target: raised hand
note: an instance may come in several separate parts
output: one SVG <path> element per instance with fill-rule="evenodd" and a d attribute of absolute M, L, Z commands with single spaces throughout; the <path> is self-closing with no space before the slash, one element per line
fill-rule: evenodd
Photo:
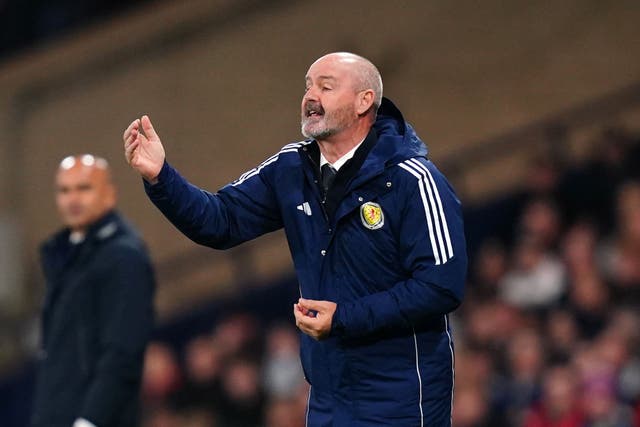
<path fill-rule="evenodd" d="M 153 184 L 157 182 L 157 178 L 164 163 L 165 157 L 165 151 L 160 139 L 156 133 L 148 116 L 144 115 L 141 119 L 134 120 L 124 132 L 123 137 L 126 160 L 134 169 L 138 171 L 145 180 Z M 140 127 L 142 128 L 142 134 Z"/>

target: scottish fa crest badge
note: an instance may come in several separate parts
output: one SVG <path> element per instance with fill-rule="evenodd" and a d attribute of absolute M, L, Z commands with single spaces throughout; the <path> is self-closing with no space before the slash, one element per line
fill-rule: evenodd
<path fill-rule="evenodd" d="M 373 230 L 381 228 L 384 224 L 384 215 L 380 205 L 376 203 L 372 202 L 366 202 L 361 206 L 360 213 L 361 219 L 364 226 L 369 229 Z"/>

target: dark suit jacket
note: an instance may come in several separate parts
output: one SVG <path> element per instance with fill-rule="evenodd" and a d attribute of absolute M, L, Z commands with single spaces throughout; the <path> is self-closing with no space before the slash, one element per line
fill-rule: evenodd
<path fill-rule="evenodd" d="M 153 323 L 152 301 L 154 286 L 154 277 L 150 261 L 143 243 L 130 226 L 116 212 L 110 212 L 91 227 L 82 243 L 74 245 L 69 242 L 69 230 L 61 230 L 42 245 L 41 258 L 47 285 L 46 295 L 42 315 L 42 344 L 32 418 L 32 427 L 70 427 L 77 417 L 85 418 L 100 427 L 137 426 L 138 399 L 145 347 L 150 336 Z"/>

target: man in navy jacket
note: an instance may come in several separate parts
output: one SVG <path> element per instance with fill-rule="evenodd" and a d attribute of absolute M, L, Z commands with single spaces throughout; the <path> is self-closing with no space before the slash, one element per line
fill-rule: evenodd
<path fill-rule="evenodd" d="M 42 318 L 42 344 L 32 418 L 32 427 L 138 427 L 138 401 L 144 352 L 153 324 L 152 298 L 154 283 L 152 268 L 144 245 L 136 233 L 115 211 L 115 193 L 106 161 L 91 155 L 64 158 L 56 175 L 56 204 L 66 227 L 44 242 L 40 253 L 47 286 Z"/>
<path fill-rule="evenodd" d="M 366 59 L 350 53 L 332 53 L 313 62 L 306 76 L 306 89 L 301 106 L 301 126 L 305 141 L 285 145 L 280 151 L 213 195 L 192 185 L 165 161 L 164 149 L 148 117 L 133 121 L 123 134 L 126 160 L 143 176 L 148 196 L 172 223 L 195 242 L 223 250 L 284 226 L 300 286 L 301 298 L 293 307 L 297 326 L 302 332 L 301 357 L 305 375 L 311 386 L 307 416 L 307 426 L 450 426 L 454 375 L 453 343 L 447 317 L 462 301 L 467 262 L 460 203 L 445 178 L 427 158 L 427 149 L 395 106 L 382 95 L 382 81 L 376 67 Z"/>

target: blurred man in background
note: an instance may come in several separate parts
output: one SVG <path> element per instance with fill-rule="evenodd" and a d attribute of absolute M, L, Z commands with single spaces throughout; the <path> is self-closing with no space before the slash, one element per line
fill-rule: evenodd
<path fill-rule="evenodd" d="M 138 397 L 145 349 L 153 324 L 152 300 L 154 287 L 154 277 L 150 261 L 143 243 L 135 232 L 115 210 L 116 194 L 106 160 L 89 155 L 64 158 L 56 174 L 56 204 L 65 227 L 43 243 L 41 259 L 47 287 L 42 316 L 42 344 L 32 419 L 32 427 L 132 427 L 138 425 Z"/>

